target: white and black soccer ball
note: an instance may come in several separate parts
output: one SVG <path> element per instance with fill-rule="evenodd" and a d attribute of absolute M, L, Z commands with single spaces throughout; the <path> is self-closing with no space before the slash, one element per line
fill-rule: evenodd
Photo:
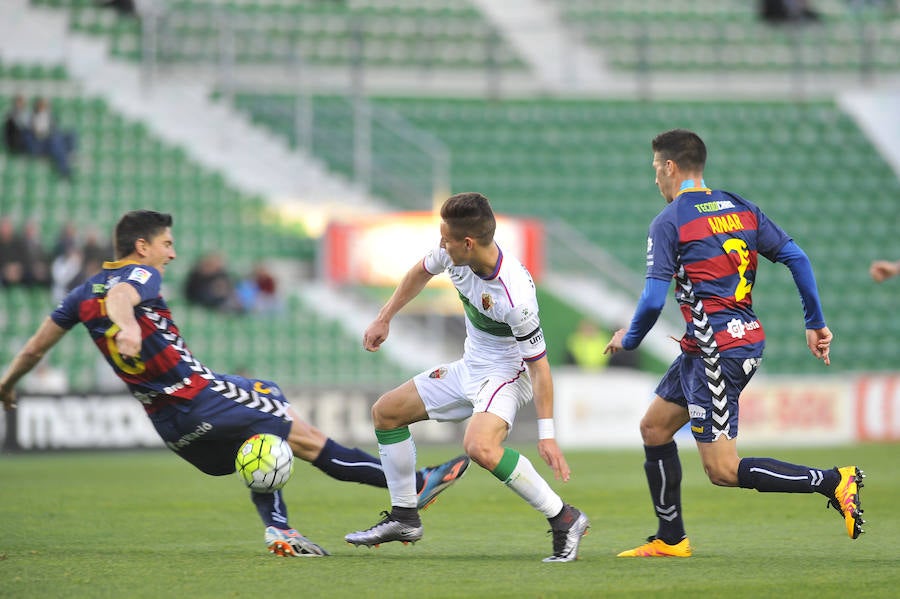
<path fill-rule="evenodd" d="M 294 465 L 292 451 L 288 442 L 277 435 L 265 433 L 255 435 L 246 440 L 239 449 L 235 461 L 236 470 L 247 487 L 256 492 L 271 493 L 284 487 L 291 477 Z"/>

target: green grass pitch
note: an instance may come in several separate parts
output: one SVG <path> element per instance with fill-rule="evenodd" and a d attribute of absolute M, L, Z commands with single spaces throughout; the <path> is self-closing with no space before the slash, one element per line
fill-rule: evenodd
<path fill-rule="evenodd" d="M 857 464 L 869 474 L 862 496 L 867 532 L 854 542 L 847 537 L 843 523 L 821 495 L 760 494 L 754 491 L 716 488 L 706 481 L 694 450 L 682 445 L 684 517 L 695 555 L 690 559 L 616 559 L 616 552 L 639 544 L 656 529 L 639 451 L 567 451 L 574 478 L 569 483 L 552 483 L 568 501 L 583 509 L 593 521 L 576 563 L 542 564 L 551 547 L 546 521 L 484 470 L 472 465 L 463 480 L 423 513 L 426 537 L 416 545 L 386 544 L 377 549 L 355 548 L 342 542 L 344 533 L 373 525 L 389 503 L 387 491 L 333 480 L 301 461 L 285 491 L 293 526 L 333 553 L 325 559 L 279 559 L 265 553 L 262 525 L 238 477 L 206 477 L 168 452 L 83 453 L 59 455 L 0 455 L 0 597 L 220 598 L 235 597 L 489 597 L 754 597 L 896 597 L 900 591 L 900 518 L 895 504 L 900 498 L 900 445 L 874 444 L 836 448 L 743 450 L 744 455 L 762 455 L 817 466 Z M 459 447 L 423 448 L 419 452 L 419 464 L 441 461 L 459 452 Z M 531 447 L 519 447 L 548 479 L 552 476 Z"/>

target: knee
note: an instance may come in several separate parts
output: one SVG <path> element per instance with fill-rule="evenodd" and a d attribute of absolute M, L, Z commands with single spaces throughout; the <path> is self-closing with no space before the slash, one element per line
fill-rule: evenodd
<path fill-rule="evenodd" d="M 666 444 L 672 440 L 672 433 L 655 420 L 650 419 L 645 416 L 640 423 L 640 432 L 644 445 L 649 446 L 657 446 Z"/>
<path fill-rule="evenodd" d="M 404 426 L 406 423 L 402 421 L 387 395 L 383 395 L 379 399 L 373 406 L 371 412 L 374 428 L 380 430 L 390 430 Z"/>
<path fill-rule="evenodd" d="M 497 447 L 483 439 L 466 437 L 463 444 L 465 453 L 478 465 L 490 471 L 494 469 L 499 463 L 502 453 L 502 449 Z"/>
<path fill-rule="evenodd" d="M 713 485 L 727 487 L 734 487 L 738 485 L 737 467 L 737 463 L 732 464 L 729 462 L 718 462 L 716 463 L 708 463 L 704 464 L 704 469 L 710 481 Z"/>

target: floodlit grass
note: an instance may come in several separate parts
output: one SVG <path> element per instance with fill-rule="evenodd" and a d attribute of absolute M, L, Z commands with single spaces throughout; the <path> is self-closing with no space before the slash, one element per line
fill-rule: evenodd
<path fill-rule="evenodd" d="M 900 498 L 900 445 L 865 445 L 839 448 L 744 451 L 745 455 L 765 455 L 816 466 L 858 464 L 870 475 L 862 492 L 867 534 L 850 541 L 836 512 L 827 509 L 821 495 L 760 494 L 750 490 L 713 488 L 703 474 L 694 450 L 682 448 L 684 515 L 695 553 L 691 559 L 616 559 L 616 552 L 639 544 L 656 529 L 639 451 L 567 452 L 575 476 L 568 484 L 553 483 L 565 499 L 586 511 L 593 524 L 575 564 L 543 564 L 551 545 L 546 521 L 486 472 L 473 465 L 463 480 L 423 514 L 426 538 L 414 545 L 386 544 L 377 549 L 355 548 L 342 542 L 344 533 L 373 525 L 389 503 L 387 491 L 332 480 L 311 466 L 301 462 L 285 492 L 294 526 L 333 553 L 326 559 L 278 559 L 265 553 L 262 525 L 237 477 L 209 478 L 167 452 L 0 455 L 0 597 L 355 597 L 765 597 L 896 597 L 900 584 L 900 518 L 892 502 Z M 420 463 L 441 461 L 459 452 L 458 448 L 419 448 Z M 520 447 L 546 476 L 551 476 L 532 447 Z"/>

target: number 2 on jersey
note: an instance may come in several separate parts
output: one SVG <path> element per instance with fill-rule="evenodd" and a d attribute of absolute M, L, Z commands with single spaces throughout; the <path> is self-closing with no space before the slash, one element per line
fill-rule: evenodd
<path fill-rule="evenodd" d="M 737 268 L 739 277 L 739 281 L 734 293 L 735 300 L 740 301 L 749 295 L 753 285 L 745 278 L 745 274 L 750 262 L 750 253 L 745 241 L 739 238 L 731 238 L 724 242 L 722 246 L 727 254 L 734 252 L 738 255 L 739 261 Z"/>

